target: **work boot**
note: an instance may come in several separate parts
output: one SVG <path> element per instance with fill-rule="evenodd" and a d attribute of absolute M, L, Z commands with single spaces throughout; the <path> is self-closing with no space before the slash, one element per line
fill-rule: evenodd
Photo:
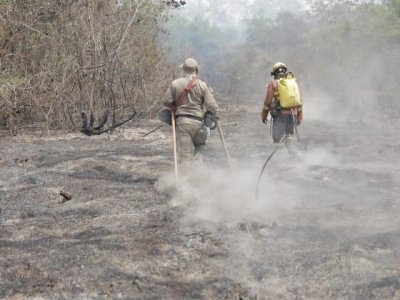
<path fill-rule="evenodd" d="M 194 160 L 195 161 L 200 162 L 198 163 L 203 163 L 206 155 L 205 156 L 206 150 L 206 146 L 204 145 L 195 145 Z"/>
<path fill-rule="evenodd" d="M 274 143 L 274 147 L 276 151 L 280 150 L 285 148 L 285 143 L 281 142 L 279 143 Z"/>

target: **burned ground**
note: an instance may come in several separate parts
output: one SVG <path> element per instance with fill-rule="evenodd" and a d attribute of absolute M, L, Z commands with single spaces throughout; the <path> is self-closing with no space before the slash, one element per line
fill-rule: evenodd
<path fill-rule="evenodd" d="M 273 149 L 267 127 L 260 123 L 257 111 L 232 110 L 223 112 L 221 124 L 234 162 L 232 174 L 227 170 L 223 150 L 215 133 L 209 146 L 210 158 L 197 176 L 192 169 L 181 195 L 171 194 L 173 160 L 170 129 L 166 126 L 144 137 L 146 133 L 160 125 L 155 120 L 136 120 L 110 135 L 88 137 L 77 134 L 58 135 L 52 138 L 27 135 L 2 139 L 0 145 L 0 252 L 0 298 L 13 299 L 37 298 L 52 299 L 294 299 L 400 299 L 400 239 L 399 160 L 400 138 L 395 126 L 398 122 L 370 124 L 346 121 L 338 123 L 310 120 L 299 128 L 302 140 L 295 159 L 289 157 L 285 150 L 278 152 L 261 178 L 261 198 L 254 200 L 254 188 L 262 163 Z M 72 199 L 65 199 L 59 194 L 62 190 L 72 195 Z"/>

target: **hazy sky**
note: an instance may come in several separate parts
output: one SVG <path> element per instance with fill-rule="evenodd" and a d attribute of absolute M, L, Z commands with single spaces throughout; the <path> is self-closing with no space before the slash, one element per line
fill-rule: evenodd
<path fill-rule="evenodd" d="M 243 20 L 257 14 L 262 14 L 274 17 L 281 11 L 299 12 L 304 10 L 305 6 L 305 0 L 255 0 L 187 0 L 187 3 L 183 9 L 179 10 L 179 14 L 189 18 L 204 17 L 210 20 L 214 24 L 221 26 L 231 26 L 238 25 Z"/>

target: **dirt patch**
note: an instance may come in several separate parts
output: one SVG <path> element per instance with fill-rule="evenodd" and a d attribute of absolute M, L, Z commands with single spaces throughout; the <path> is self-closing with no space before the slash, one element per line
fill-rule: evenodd
<path fill-rule="evenodd" d="M 301 298 L 324 299 L 350 298 L 361 299 L 400 299 L 400 220 L 398 152 L 400 148 L 395 130 L 390 141 L 381 133 L 383 128 L 378 126 L 366 131 L 364 124 L 340 123 L 333 124 L 320 121 L 309 121 L 299 128 L 302 140 L 294 160 L 284 151 L 279 152 L 270 163 L 261 181 L 261 199 L 255 199 L 255 182 L 263 162 L 273 149 L 268 127 L 259 123 L 257 112 L 251 110 L 223 111 L 221 124 L 234 162 L 234 173 L 229 173 L 221 144 L 215 131 L 208 147 L 209 158 L 202 167 L 189 170 L 184 178 L 182 193 L 171 195 L 173 161 L 170 128 L 165 126 L 144 137 L 147 133 L 161 124 L 156 120 L 136 120 L 113 134 L 93 137 L 73 135 L 51 137 L 21 136 L 1 139 L 0 210 L 0 298 L 13 299 L 38 298 L 51 299 L 189 299 L 290 299 Z M 70 201 L 62 202 L 61 189 L 72 195 Z"/>

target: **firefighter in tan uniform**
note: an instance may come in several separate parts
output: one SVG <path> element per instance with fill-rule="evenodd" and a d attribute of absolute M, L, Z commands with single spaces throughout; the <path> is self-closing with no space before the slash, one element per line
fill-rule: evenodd
<path fill-rule="evenodd" d="M 171 109 L 175 110 L 177 142 L 179 158 L 182 161 L 186 160 L 201 152 L 205 147 L 207 136 L 207 131 L 205 130 L 203 117 L 207 110 L 214 120 L 218 120 L 218 106 L 214 98 L 211 88 L 203 81 L 198 78 L 198 64 L 194 58 L 187 58 L 182 66 L 184 76 L 173 81 L 167 91 L 162 101 L 165 106 Z"/>

